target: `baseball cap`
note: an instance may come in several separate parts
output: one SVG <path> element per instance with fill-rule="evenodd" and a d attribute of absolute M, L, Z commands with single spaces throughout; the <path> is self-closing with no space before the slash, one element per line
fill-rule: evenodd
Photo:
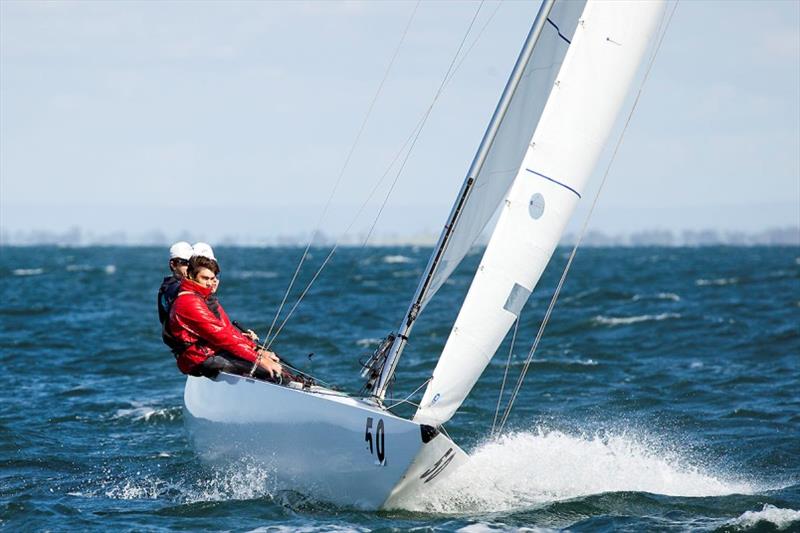
<path fill-rule="evenodd" d="M 193 248 L 188 242 L 180 241 L 175 243 L 170 247 L 169 251 L 170 255 L 170 259 L 181 258 L 179 259 L 189 260 L 193 254 Z"/>
<path fill-rule="evenodd" d="M 202 242 L 196 242 L 192 247 L 192 255 L 197 256 L 202 256 L 216 261 L 212 248 L 209 244 Z"/>

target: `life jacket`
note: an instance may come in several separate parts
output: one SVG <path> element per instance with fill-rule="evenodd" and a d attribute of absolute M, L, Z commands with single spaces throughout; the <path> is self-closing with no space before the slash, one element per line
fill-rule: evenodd
<path fill-rule="evenodd" d="M 192 343 L 185 342 L 173 336 L 169 330 L 169 321 L 162 322 L 162 340 L 170 349 L 176 359 L 190 347 L 196 345 L 200 341 Z"/>
<path fill-rule="evenodd" d="M 202 287 L 192 280 L 184 279 L 181 283 L 180 290 L 171 309 L 164 342 L 169 341 L 174 354 L 177 355 L 177 363 L 182 372 L 189 373 L 206 359 L 222 350 L 247 361 L 255 361 L 257 345 L 238 331 L 231 323 L 221 305 L 218 306 L 219 318 L 208 305 L 208 299 L 211 293 L 207 287 Z"/>
<path fill-rule="evenodd" d="M 157 299 L 157 305 L 159 320 L 162 325 L 169 320 L 169 314 L 180 287 L 181 279 L 176 277 L 175 274 L 164 278 L 158 292 Z"/>
<path fill-rule="evenodd" d="M 183 341 L 173 336 L 169 330 L 169 319 L 162 324 L 162 341 L 169 346 L 176 359 L 180 357 L 185 351 L 191 347 L 196 346 L 200 347 L 205 345 L 202 339 L 192 342 Z M 212 294 L 205 299 L 198 293 L 190 291 L 182 291 L 175 293 L 172 304 L 178 295 L 186 294 L 193 295 L 204 301 L 211 311 L 220 319 L 218 299 Z M 215 305 L 214 309 L 209 305 L 209 301 L 213 298 Z"/>
<path fill-rule="evenodd" d="M 211 293 L 205 300 L 206 304 L 211 312 L 219 319 L 221 319 L 221 315 L 219 309 L 220 305 L 215 293 Z M 233 324 L 236 325 L 236 323 L 234 320 Z"/>
<path fill-rule="evenodd" d="M 164 278 L 158 293 L 157 300 L 159 319 L 162 326 L 162 340 L 170 349 L 176 358 L 187 349 L 195 343 L 186 343 L 174 337 L 169 331 L 169 313 L 174 302 L 180 290 L 181 279 L 173 275 Z M 211 312 L 218 318 L 222 318 L 219 311 L 219 302 L 215 294 L 211 293 L 205 300 L 206 304 Z"/>

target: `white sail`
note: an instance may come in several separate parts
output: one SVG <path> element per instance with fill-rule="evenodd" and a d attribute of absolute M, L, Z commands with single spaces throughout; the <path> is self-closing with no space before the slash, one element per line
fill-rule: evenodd
<path fill-rule="evenodd" d="M 585 0 L 558 1 L 550 11 L 544 28 L 536 43 L 531 59 L 525 68 L 484 162 L 476 174 L 471 176 L 475 181 L 441 259 L 433 275 L 427 291 L 420 301 L 420 312 L 461 262 L 496 211 L 511 186 L 534 131 L 539 121 L 549 93 L 567 51 L 570 38 L 585 4 Z"/>
<path fill-rule="evenodd" d="M 536 285 L 552 254 L 601 152 L 663 11 L 662 1 L 608 1 L 588 0 L 572 37 L 562 34 L 571 43 L 529 145 L 521 166 L 514 168 L 515 176 L 498 221 L 466 298 L 414 419 L 418 422 L 435 425 L 445 422 L 455 413 L 491 359 Z"/>

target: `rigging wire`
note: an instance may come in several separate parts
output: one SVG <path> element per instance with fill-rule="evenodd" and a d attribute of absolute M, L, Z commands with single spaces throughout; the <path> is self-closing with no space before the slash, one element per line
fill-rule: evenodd
<path fill-rule="evenodd" d="M 660 36 L 639 88 L 635 99 L 606 168 L 599 187 L 585 219 L 580 233 L 567 262 L 547 309 L 544 317 L 517 381 L 496 433 L 502 432 L 518 395 L 525 377 L 541 339 L 575 256 L 588 227 L 591 217 L 599 198 L 633 115 L 635 111 L 663 40 L 668 30 L 679 1 L 676 1 Z"/>
<path fill-rule="evenodd" d="M 347 235 L 354 224 L 360 217 L 366 206 L 373 197 L 382 184 L 394 165 L 406 149 L 406 148 L 425 123 L 422 116 L 391 161 L 386 170 L 381 177 L 376 183 L 354 217 L 351 223 L 342 235 Z M 498 3 L 481 28 L 445 82 L 445 87 L 451 82 L 455 75 L 478 42 L 488 26 L 494 18 L 502 4 Z M 366 247 L 379 218 L 381 213 L 379 212 L 372 223 L 370 230 L 362 242 L 356 255 L 360 255 Z M 349 279 L 359 264 L 354 263 L 343 279 Z"/>
<path fill-rule="evenodd" d="M 431 381 L 432 377 L 429 377 L 412 392 L 402 399 L 393 404 L 386 407 L 387 410 L 390 410 L 395 407 L 404 403 L 407 403 L 417 407 L 420 405 L 414 403 L 410 401 L 411 396 L 412 397 Z"/>
<path fill-rule="evenodd" d="M 365 129 L 367 123 L 403 44 L 422 0 L 418 0 L 415 5 L 392 56 L 375 93 L 369 105 L 356 136 L 348 152 L 326 204 L 297 266 L 274 317 L 261 348 L 266 346 L 272 332 L 300 271 L 308 255 L 309 250 L 320 230 L 322 222 L 328 211 L 346 170 Z"/>
<path fill-rule="evenodd" d="M 521 310 L 519 315 L 516 319 L 512 337 L 511 343 L 500 390 L 498 397 L 497 404 L 490 435 L 494 436 L 500 408 L 503 396 L 509 370 L 516 338 L 521 316 Z"/>
<path fill-rule="evenodd" d="M 348 226 L 343 235 L 349 232 L 368 203 L 396 162 L 405 151 L 405 156 L 386 195 L 365 239 L 362 248 L 366 245 L 394 188 L 398 181 L 414 147 L 435 105 L 447 84 L 463 61 L 463 57 L 457 65 L 456 62 L 472 29 L 484 3 L 482 0 L 477 9 L 465 33 L 438 89 L 433 99 L 412 133 L 395 156 L 387 169 L 366 200 L 359 209 L 356 215 Z M 302 300 L 305 296 L 337 250 L 341 241 L 341 236 L 336 242 L 306 286 L 272 337 L 265 337 L 264 345 L 269 349 L 285 326 Z M 484 29 L 488 24 L 488 20 L 467 52 L 471 51 Z M 492 14 L 489 20 L 496 14 L 497 8 Z M 306 254 L 311 243 L 306 248 Z M 404 150 L 410 144 L 409 149 Z"/>
<path fill-rule="evenodd" d="M 472 49 L 483 31 L 499 9 L 499 5 L 492 14 L 484 25 L 471 45 L 462 57 L 460 62 L 455 64 L 470 32 L 484 4 L 484 0 L 481 0 L 460 44 L 431 103 L 424 114 L 413 138 L 413 140 L 399 169 L 391 185 L 388 190 L 372 224 L 365 238 L 363 248 L 369 240 L 386 205 L 413 150 L 425 124 L 445 87 L 455 73 L 456 69 L 462 64 L 465 57 Z"/>

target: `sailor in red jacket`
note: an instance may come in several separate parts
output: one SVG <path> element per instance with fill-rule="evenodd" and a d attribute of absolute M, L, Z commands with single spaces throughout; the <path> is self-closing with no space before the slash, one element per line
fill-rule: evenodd
<path fill-rule="evenodd" d="M 276 355 L 272 352 L 260 349 L 254 342 L 232 325 L 222 306 L 218 306 L 219 318 L 207 307 L 206 299 L 212 291 L 219 269 L 216 261 L 202 256 L 193 256 L 189 263 L 186 279 L 182 280 L 178 294 L 171 308 L 168 327 L 169 333 L 183 348 L 176 351 L 177 364 L 182 373 L 198 376 L 215 377 L 220 371 L 238 374 L 249 374 L 255 363 L 257 377 L 276 378 L 282 374 L 282 368 Z"/>

